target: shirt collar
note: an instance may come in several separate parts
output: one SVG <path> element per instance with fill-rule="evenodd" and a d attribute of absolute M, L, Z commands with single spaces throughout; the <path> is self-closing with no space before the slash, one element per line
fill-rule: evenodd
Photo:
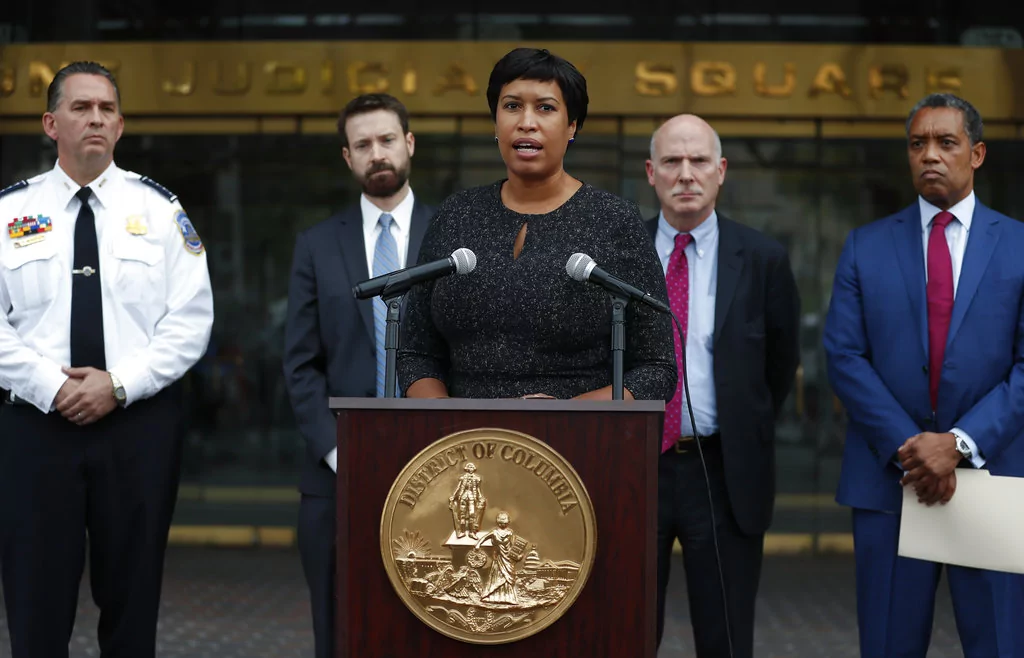
<path fill-rule="evenodd" d="M 123 179 L 122 171 L 111 161 L 107 168 L 95 179 L 87 185 L 102 207 L 109 208 L 113 205 L 116 195 L 116 189 Z M 66 208 L 81 187 L 63 170 L 58 160 L 53 169 L 54 182 L 57 198 L 62 208 Z"/>
<path fill-rule="evenodd" d="M 967 196 L 949 209 L 949 212 L 964 226 L 965 230 L 969 231 L 972 223 L 976 202 L 975 192 L 972 190 Z M 935 216 L 942 211 L 919 195 L 919 205 L 922 227 L 924 230 L 928 230 L 931 223 Z"/>
<path fill-rule="evenodd" d="M 411 218 L 414 202 L 414 196 L 411 187 L 405 198 L 390 212 L 399 232 L 404 232 L 409 230 L 411 226 Z M 366 197 L 363 193 L 360 198 L 360 205 L 363 221 L 364 230 L 373 231 L 381 215 L 386 212 L 378 207 Z"/>
<path fill-rule="evenodd" d="M 713 209 L 708 218 L 690 232 L 696 246 L 702 248 L 709 243 L 709 239 L 717 233 L 718 228 L 717 211 Z M 681 232 L 674 228 L 666 219 L 663 212 L 659 213 L 658 227 L 658 231 L 671 242 L 674 242 L 675 236 Z"/>

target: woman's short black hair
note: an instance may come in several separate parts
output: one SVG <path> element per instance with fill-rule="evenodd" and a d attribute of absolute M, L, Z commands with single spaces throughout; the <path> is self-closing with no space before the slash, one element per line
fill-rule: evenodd
<path fill-rule="evenodd" d="M 496 63 L 490 75 L 487 91 L 487 97 L 492 118 L 496 121 L 497 109 L 501 90 L 505 85 L 518 79 L 535 80 L 543 82 L 554 80 L 559 85 L 567 107 L 568 123 L 575 121 L 577 134 L 582 127 L 587 115 L 588 97 L 585 78 L 573 64 L 545 49 L 527 48 L 523 47 L 512 50 Z"/>

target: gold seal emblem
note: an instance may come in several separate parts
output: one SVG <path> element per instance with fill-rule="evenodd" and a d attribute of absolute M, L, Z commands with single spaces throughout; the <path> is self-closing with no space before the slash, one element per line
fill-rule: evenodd
<path fill-rule="evenodd" d="M 498 644 L 516 641 L 537 633 L 555 622 L 574 604 L 592 569 L 596 547 L 595 514 L 588 493 L 573 467 L 548 445 L 528 435 L 501 429 L 477 429 L 449 435 L 430 445 L 409 462 L 393 484 L 384 507 L 381 525 L 381 552 L 389 579 L 405 605 L 424 623 L 447 636 L 474 644 Z"/>

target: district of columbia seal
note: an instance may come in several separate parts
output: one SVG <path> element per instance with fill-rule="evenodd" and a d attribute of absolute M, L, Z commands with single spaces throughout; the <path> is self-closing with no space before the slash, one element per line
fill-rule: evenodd
<path fill-rule="evenodd" d="M 507 430 L 484 428 L 455 433 L 433 443 L 413 458 L 395 480 L 384 507 L 381 525 L 381 549 L 384 566 L 397 594 L 414 615 L 433 629 L 455 639 L 477 644 L 511 643 L 537 633 L 556 622 L 572 606 L 588 580 L 596 550 L 596 527 L 594 510 L 586 488 L 571 465 L 548 445 L 532 436 Z"/>

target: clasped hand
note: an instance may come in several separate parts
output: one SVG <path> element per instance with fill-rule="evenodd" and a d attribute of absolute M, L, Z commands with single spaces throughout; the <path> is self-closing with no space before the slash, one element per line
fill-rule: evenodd
<path fill-rule="evenodd" d="M 897 452 L 897 456 L 905 473 L 900 482 L 904 486 L 913 486 L 918 496 L 919 501 L 930 506 L 936 503 L 944 504 L 950 501 L 956 489 L 956 467 L 962 457 L 956 449 L 956 437 L 951 433 L 940 433 L 924 432 L 908 438 Z"/>
<path fill-rule="evenodd" d="M 80 426 L 94 423 L 106 416 L 116 407 L 111 380 L 109 373 L 91 367 L 71 368 L 66 367 L 61 369 L 68 378 L 55 397 L 57 411 L 66 419 Z"/>

